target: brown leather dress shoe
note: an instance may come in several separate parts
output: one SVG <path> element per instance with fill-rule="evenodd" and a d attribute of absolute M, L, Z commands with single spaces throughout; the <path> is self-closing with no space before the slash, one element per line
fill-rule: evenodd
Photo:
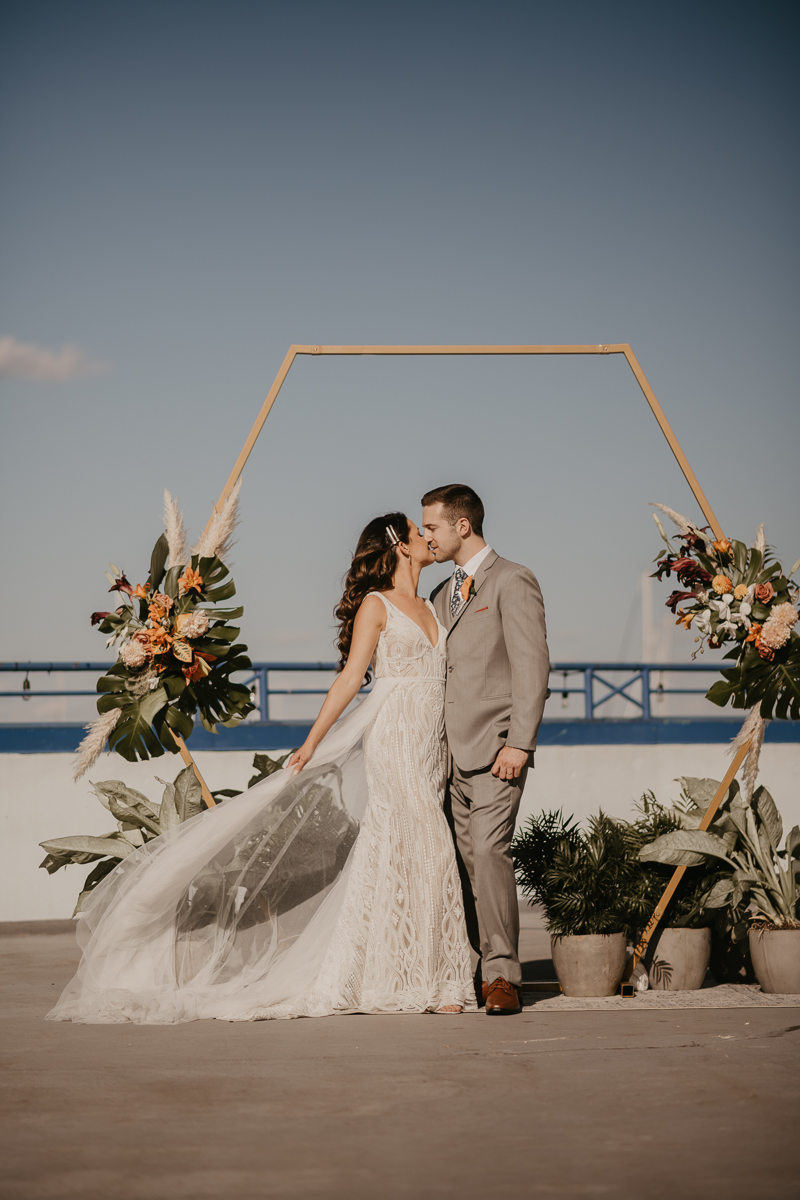
<path fill-rule="evenodd" d="M 487 1015 L 512 1015 L 521 1012 L 521 1003 L 519 991 L 514 985 L 502 978 L 497 978 L 490 984 L 482 985 L 486 991 L 485 1007 Z"/>

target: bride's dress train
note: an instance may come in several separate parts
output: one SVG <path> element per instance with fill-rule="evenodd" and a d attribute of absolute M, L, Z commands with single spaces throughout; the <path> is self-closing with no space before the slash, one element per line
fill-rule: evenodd
<path fill-rule="evenodd" d="M 443 811 L 446 759 L 444 732 L 445 632 L 437 620 L 438 640 L 435 647 L 415 623 L 384 597 L 388 618 L 373 660 L 376 683 L 367 699 L 335 725 L 299 777 L 280 772 L 219 807 L 203 813 L 127 858 L 98 886 L 78 924 L 82 965 L 47 1018 L 83 1022 L 171 1023 L 211 1017 L 238 1021 L 361 1012 L 425 1012 L 452 1005 L 476 1009 L 460 885 L 452 839 Z"/>

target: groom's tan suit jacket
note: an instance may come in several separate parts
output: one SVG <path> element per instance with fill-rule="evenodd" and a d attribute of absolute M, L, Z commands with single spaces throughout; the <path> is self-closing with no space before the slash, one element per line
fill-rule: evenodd
<path fill-rule="evenodd" d="M 503 745 L 533 752 L 548 693 L 549 661 L 543 600 L 538 583 L 531 571 L 490 551 L 475 572 L 472 594 L 452 619 L 450 613 L 451 579 L 445 580 L 431 595 L 440 622 L 448 631 L 445 721 L 450 753 L 461 771 L 480 771 L 492 764 Z"/>

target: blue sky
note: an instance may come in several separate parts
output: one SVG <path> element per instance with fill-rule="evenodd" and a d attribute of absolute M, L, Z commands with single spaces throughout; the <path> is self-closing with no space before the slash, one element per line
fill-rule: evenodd
<path fill-rule="evenodd" d="M 727 533 L 749 540 L 761 519 L 788 564 L 800 556 L 797 385 L 797 8 L 796 4 L 280 3 L 46 3 L 6 4 L 0 38 L 2 144 L 0 338 L 14 338 L 0 382 L 0 479 L 4 517 L 3 660 L 106 658 L 87 615 L 107 603 L 103 570 L 111 559 L 142 580 L 157 535 L 163 486 L 179 496 L 192 530 L 199 534 L 290 343 L 631 343 Z M 242 630 L 255 658 L 332 658 L 332 607 L 359 530 L 375 513 L 400 507 L 416 518 L 423 490 L 454 479 L 472 482 L 487 502 L 487 537 L 500 553 L 532 566 L 544 588 L 553 659 L 639 657 L 635 589 L 659 545 L 647 502 L 657 499 L 698 517 L 692 497 L 622 359 L 299 360 L 245 471 L 235 573 L 245 611 Z M 54 352 L 71 344 L 85 357 L 38 370 L 68 379 L 28 379 L 18 342 Z M 671 650 L 680 661 L 695 647 L 682 633 Z"/>

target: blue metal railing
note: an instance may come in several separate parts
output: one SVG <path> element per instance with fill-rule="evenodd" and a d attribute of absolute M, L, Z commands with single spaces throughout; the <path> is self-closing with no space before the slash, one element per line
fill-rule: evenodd
<path fill-rule="evenodd" d="M 721 663 L 685 664 L 601 662 L 592 663 L 568 662 L 551 664 L 550 684 L 553 695 L 560 695 L 564 700 L 573 695 L 584 696 L 584 719 L 597 721 L 599 709 L 617 696 L 634 706 L 633 718 L 650 719 L 652 714 L 652 698 L 681 695 L 703 696 L 708 687 L 664 686 L 664 675 L 694 676 L 718 674 Z M 330 662 L 256 662 L 243 680 L 253 690 L 253 699 L 262 722 L 270 722 L 269 701 L 272 696 L 320 696 L 326 694 L 328 687 L 271 687 L 271 674 L 333 673 L 336 665 Z M 19 689 L 0 691 L 0 698 L 20 698 L 24 701 L 40 698 L 97 696 L 97 690 L 80 688 L 53 690 L 32 690 L 29 675 L 59 673 L 104 674 L 112 664 L 108 662 L 54 662 L 0 662 L 0 672 L 21 674 L 25 677 Z M 609 675 L 623 675 L 622 679 L 607 679 Z M 661 677 L 654 686 L 654 676 Z"/>

